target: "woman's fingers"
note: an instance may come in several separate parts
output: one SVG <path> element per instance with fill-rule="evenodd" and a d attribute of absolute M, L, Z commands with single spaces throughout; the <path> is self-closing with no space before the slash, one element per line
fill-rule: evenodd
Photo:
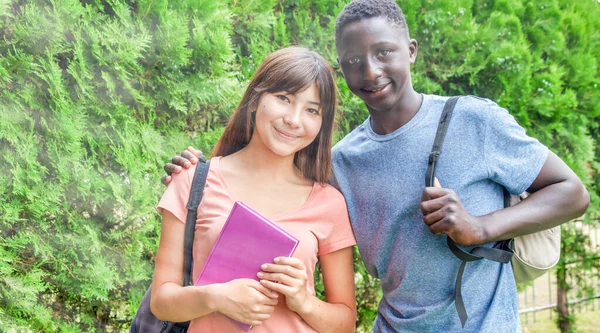
<path fill-rule="evenodd" d="M 265 264 L 261 265 L 262 274 L 270 274 L 266 276 L 278 277 L 282 275 L 286 275 L 294 279 L 307 280 L 307 275 L 305 266 L 301 260 L 297 258 L 291 257 L 279 257 L 274 259 L 275 264 Z M 273 275 L 273 273 L 278 273 L 278 275 Z M 258 278 L 263 278 L 260 274 Z M 284 280 L 279 282 L 285 282 Z M 278 281 L 281 279 L 277 279 Z"/>
<path fill-rule="evenodd" d="M 296 278 L 284 273 L 272 273 L 260 272 L 256 275 L 262 280 L 267 280 L 272 281 L 286 285 L 291 286 L 298 286 L 303 284 L 303 282 L 301 278 Z"/>
<path fill-rule="evenodd" d="M 295 295 L 298 291 L 298 287 L 294 287 L 281 283 L 271 281 L 271 280 L 264 279 L 260 281 L 260 283 L 271 290 L 278 292 L 286 296 L 287 297 Z"/>
<path fill-rule="evenodd" d="M 276 305 L 278 301 L 278 297 L 279 295 L 274 291 L 267 288 L 263 285 L 259 283 L 255 283 L 257 284 L 252 286 L 254 288 L 262 294 L 268 299 L 263 302 L 263 303 L 269 305 Z"/>
<path fill-rule="evenodd" d="M 305 270 L 305 266 L 303 262 L 299 259 L 295 257 L 278 257 L 274 259 L 274 263 L 277 264 L 284 265 L 288 265 L 296 268 L 300 270 Z"/>

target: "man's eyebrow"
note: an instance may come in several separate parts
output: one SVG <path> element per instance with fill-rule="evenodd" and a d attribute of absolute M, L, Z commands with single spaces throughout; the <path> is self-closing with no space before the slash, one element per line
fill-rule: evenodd
<path fill-rule="evenodd" d="M 382 41 L 375 43 L 374 46 L 378 47 L 383 46 L 394 45 L 396 44 L 392 41 Z"/>

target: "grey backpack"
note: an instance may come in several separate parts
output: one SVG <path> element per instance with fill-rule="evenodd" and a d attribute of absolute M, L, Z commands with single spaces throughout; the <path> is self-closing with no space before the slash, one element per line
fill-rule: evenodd
<path fill-rule="evenodd" d="M 201 158 L 198 162 L 191 187 L 190 194 L 187 205 L 188 213 L 187 212 L 184 241 L 184 268 L 183 272 L 184 282 L 184 286 L 192 285 L 192 269 L 193 263 L 192 252 L 195 227 L 197 216 L 197 210 L 201 201 L 210 163 L 211 162 Z M 151 293 L 151 285 L 146 292 L 132 322 L 130 333 L 186 333 L 190 322 L 176 323 L 158 320 L 151 311 L 150 307 Z"/>
<path fill-rule="evenodd" d="M 462 276 L 467 262 L 485 259 L 507 264 L 512 264 L 515 281 L 520 282 L 530 281 L 540 276 L 557 264 L 560 257 L 560 226 L 531 234 L 500 241 L 490 248 L 476 246 L 468 252 L 457 245 L 451 238 L 447 236 L 447 245 L 454 255 L 462 261 L 456 278 L 454 295 L 456 308 L 463 328 L 468 317 L 461 293 L 462 287 Z M 440 156 L 442 147 L 454 107 L 460 96 L 455 96 L 448 99 L 443 109 L 432 150 L 429 157 L 428 166 L 426 174 L 426 187 L 434 187 L 435 172 L 436 166 Z M 504 188 L 504 207 L 508 207 L 517 203 L 526 197 L 526 193 L 519 195 L 512 195 Z"/>

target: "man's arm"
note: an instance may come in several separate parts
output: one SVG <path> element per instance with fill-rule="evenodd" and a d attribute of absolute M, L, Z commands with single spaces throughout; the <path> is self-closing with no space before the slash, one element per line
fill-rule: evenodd
<path fill-rule="evenodd" d="M 471 216 L 466 210 L 455 192 L 449 189 L 433 187 L 425 188 L 421 204 L 424 220 L 434 234 L 446 233 L 458 244 L 466 246 L 482 244 L 516 237 L 548 229 L 575 218 L 584 214 L 590 202 L 589 194 L 577 176 L 556 154 L 549 152 L 547 159 L 538 175 L 527 191 L 531 194 L 528 198 L 513 206 L 478 217 Z"/>

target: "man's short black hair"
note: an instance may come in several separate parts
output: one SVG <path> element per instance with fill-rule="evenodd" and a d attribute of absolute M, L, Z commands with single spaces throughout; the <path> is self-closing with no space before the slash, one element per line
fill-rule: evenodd
<path fill-rule="evenodd" d="M 338 40 L 344 27 L 351 23 L 365 19 L 377 17 L 382 17 L 389 21 L 390 23 L 399 27 L 405 31 L 408 38 L 409 35 L 408 28 L 404 15 L 401 9 L 394 0 L 354 0 L 343 9 L 336 19 L 335 30 L 335 39 Z"/>

